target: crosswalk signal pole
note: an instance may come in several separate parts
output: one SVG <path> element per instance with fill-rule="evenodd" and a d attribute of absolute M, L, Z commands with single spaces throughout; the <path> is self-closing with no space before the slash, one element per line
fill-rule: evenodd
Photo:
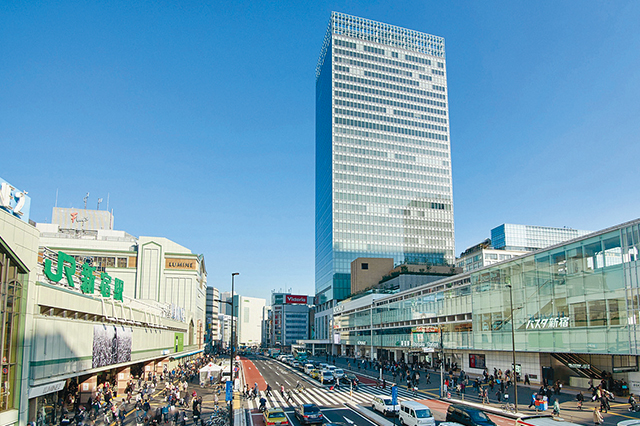
<path fill-rule="evenodd" d="M 441 377 L 440 388 L 441 398 L 446 397 L 446 395 L 444 395 L 444 356 L 443 335 L 443 328 L 441 323 L 440 325 L 440 340 L 441 352 L 440 373 Z"/>

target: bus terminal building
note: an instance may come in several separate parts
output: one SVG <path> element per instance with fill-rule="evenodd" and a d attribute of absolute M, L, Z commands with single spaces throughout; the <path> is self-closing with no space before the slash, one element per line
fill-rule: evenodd
<path fill-rule="evenodd" d="M 516 370 L 522 378 L 526 373 L 532 382 L 560 380 L 574 386 L 585 386 L 590 377 L 599 377 L 605 372 L 613 374 L 613 378 L 629 382 L 631 391 L 640 391 L 639 354 L 640 350 L 639 283 L 640 218 L 638 219 L 500 262 L 393 294 L 370 294 L 345 300 L 334 308 L 331 352 L 336 354 L 394 361 L 437 363 L 444 356 L 445 366 L 462 368 L 468 373 L 481 374 L 485 368 L 512 369 L 512 345 L 515 346 Z"/>

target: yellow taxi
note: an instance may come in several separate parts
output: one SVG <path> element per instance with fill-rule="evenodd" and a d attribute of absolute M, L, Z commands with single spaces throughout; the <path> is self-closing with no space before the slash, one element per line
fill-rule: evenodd
<path fill-rule="evenodd" d="M 289 422 L 282 408 L 277 407 L 268 409 L 264 413 L 264 420 L 265 426 L 280 426 L 289 425 Z"/>

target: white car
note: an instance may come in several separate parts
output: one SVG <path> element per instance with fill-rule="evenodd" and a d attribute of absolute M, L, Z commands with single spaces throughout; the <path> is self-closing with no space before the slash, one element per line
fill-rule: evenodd
<path fill-rule="evenodd" d="M 336 379 L 336 380 L 340 380 L 345 375 L 344 370 L 340 369 L 341 368 L 337 368 L 333 370 L 333 374 Z"/>
<path fill-rule="evenodd" d="M 374 397 L 372 401 L 372 410 L 382 413 L 384 416 L 393 415 L 397 415 L 399 411 L 400 404 L 392 405 L 392 398 L 388 396 L 379 395 Z"/>
<path fill-rule="evenodd" d="M 313 364 L 307 363 L 309 364 L 305 364 L 304 369 L 305 374 L 309 375 L 312 369 L 313 370 L 315 368 Z"/>

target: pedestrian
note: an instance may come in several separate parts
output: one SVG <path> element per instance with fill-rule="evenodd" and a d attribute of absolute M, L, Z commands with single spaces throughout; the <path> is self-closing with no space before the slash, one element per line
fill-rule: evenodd
<path fill-rule="evenodd" d="M 577 404 L 577 408 L 580 410 L 582 410 L 583 400 L 584 402 L 584 397 L 582 391 L 580 391 L 576 396 Z"/>
<path fill-rule="evenodd" d="M 598 409 L 597 407 L 594 407 L 593 417 L 594 425 L 600 425 L 602 424 L 604 420 L 602 415 Z"/>
<path fill-rule="evenodd" d="M 524 385 L 530 385 L 530 379 L 528 374 L 525 374 L 524 383 Z"/>
<path fill-rule="evenodd" d="M 483 390 L 483 394 L 482 403 L 485 404 L 490 404 L 488 390 L 486 388 Z"/>

